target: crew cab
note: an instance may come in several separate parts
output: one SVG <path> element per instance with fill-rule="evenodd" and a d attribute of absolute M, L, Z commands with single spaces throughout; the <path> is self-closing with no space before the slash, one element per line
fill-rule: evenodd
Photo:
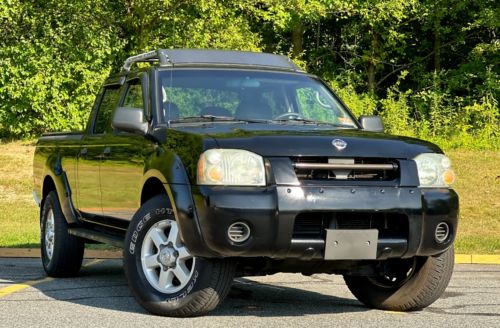
<path fill-rule="evenodd" d="M 384 134 L 381 118 L 374 116 L 355 117 L 329 87 L 317 77 L 301 70 L 284 56 L 262 53 L 209 50 L 170 49 L 153 51 L 127 58 L 120 73 L 108 77 L 98 94 L 85 131 L 45 134 L 38 141 L 34 157 L 34 197 L 40 208 L 42 265 L 49 276 L 77 276 L 86 243 L 105 243 L 123 248 L 124 272 L 136 300 L 150 313 L 179 317 L 201 315 L 213 310 L 226 296 L 235 276 L 266 275 L 280 272 L 341 274 L 352 293 L 363 303 L 373 308 L 403 311 L 418 310 L 431 304 L 442 295 L 451 277 L 454 261 L 453 244 L 457 229 L 458 196 L 450 187 L 455 178 L 450 161 L 436 145 L 421 140 Z"/>

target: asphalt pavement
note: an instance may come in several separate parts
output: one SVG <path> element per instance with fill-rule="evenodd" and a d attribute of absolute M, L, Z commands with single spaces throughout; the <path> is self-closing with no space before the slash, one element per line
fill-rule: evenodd
<path fill-rule="evenodd" d="M 315 275 L 308 277 L 297 274 L 280 274 L 263 277 L 237 278 L 228 297 L 217 310 L 204 317 L 183 319 L 159 317 L 148 314 L 136 303 L 127 286 L 120 260 L 87 260 L 78 278 L 60 279 L 46 278 L 39 259 L 0 258 L 0 327 L 178 327 L 337 327 L 500 327 L 500 265 L 457 265 L 449 286 L 442 298 L 423 311 L 407 313 L 373 310 L 366 308 L 353 297 L 344 284 L 341 276 L 327 275 Z"/>

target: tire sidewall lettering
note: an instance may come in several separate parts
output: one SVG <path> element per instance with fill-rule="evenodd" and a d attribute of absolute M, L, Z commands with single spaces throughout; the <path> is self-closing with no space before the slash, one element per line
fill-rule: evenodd
<path fill-rule="evenodd" d="M 174 297 L 168 298 L 165 299 L 165 302 L 171 303 L 178 302 L 188 296 L 193 289 L 197 281 L 199 274 L 198 270 L 193 271 L 193 276 L 191 282 L 186 286 L 184 291 L 178 295 Z"/>
<path fill-rule="evenodd" d="M 147 213 L 147 214 L 142 217 L 142 218 L 137 224 L 133 232 L 132 233 L 131 241 L 129 245 L 129 253 L 133 255 L 135 254 L 136 245 L 139 234 L 142 230 L 148 221 L 152 218 L 151 213 Z"/>
<path fill-rule="evenodd" d="M 159 208 L 155 210 L 155 214 L 158 215 L 173 215 L 173 210 L 170 208 Z"/>

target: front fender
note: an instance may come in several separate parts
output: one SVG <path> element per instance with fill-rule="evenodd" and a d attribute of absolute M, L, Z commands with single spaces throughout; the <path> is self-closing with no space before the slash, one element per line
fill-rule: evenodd
<path fill-rule="evenodd" d="M 162 182 L 166 191 L 176 218 L 179 228 L 182 240 L 190 251 L 198 256 L 212 257 L 216 254 L 209 252 L 202 235 L 199 221 L 195 209 L 190 182 L 187 171 L 180 158 L 173 152 L 166 150 L 159 150 L 150 163 L 144 176 L 143 183 L 144 185 L 148 179 L 155 178 Z"/>

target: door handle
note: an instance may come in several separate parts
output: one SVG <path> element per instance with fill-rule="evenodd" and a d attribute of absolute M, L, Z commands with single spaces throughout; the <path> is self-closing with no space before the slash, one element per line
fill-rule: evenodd
<path fill-rule="evenodd" d="M 103 156 L 109 156 L 111 153 L 111 149 L 110 147 L 106 147 L 104 150 L 103 154 L 105 155 Z"/>

